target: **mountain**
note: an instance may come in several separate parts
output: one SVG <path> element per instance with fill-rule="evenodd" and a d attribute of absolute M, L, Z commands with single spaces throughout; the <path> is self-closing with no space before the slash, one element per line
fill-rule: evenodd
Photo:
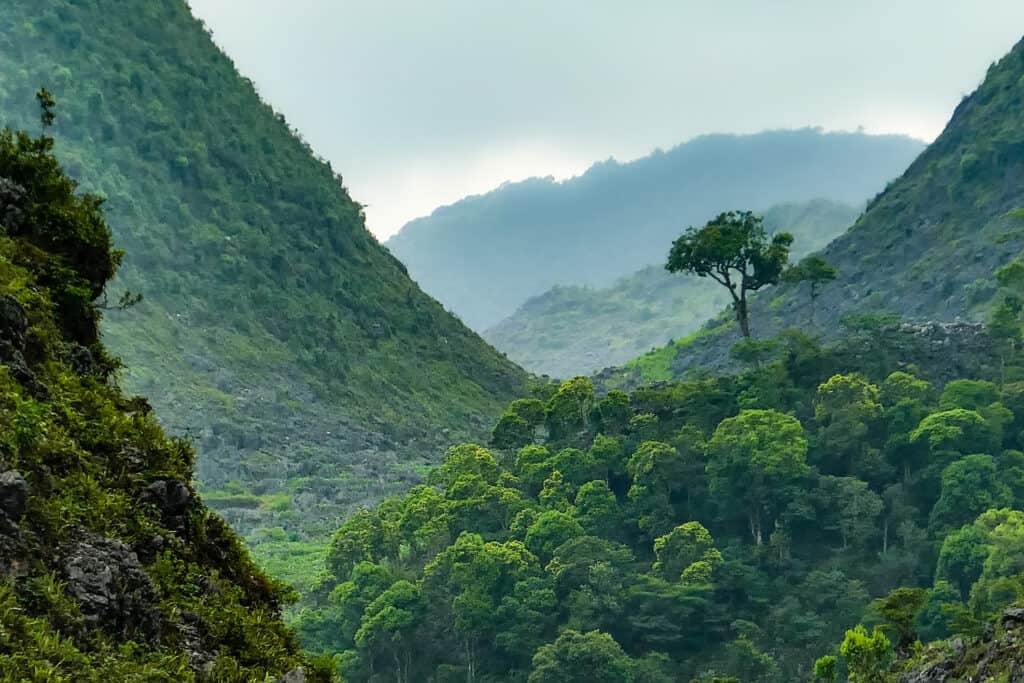
<path fill-rule="evenodd" d="M 822 250 L 820 255 L 838 269 L 838 279 L 819 289 L 813 325 L 809 318 L 807 285 L 782 284 L 768 289 L 753 302 L 751 316 L 756 336 L 771 336 L 789 326 L 833 336 L 840 330 L 842 318 L 854 315 L 896 316 L 912 320 L 983 320 L 990 310 L 997 288 L 994 273 L 1024 250 L 1024 130 L 1024 41 L 991 66 L 981 86 L 958 105 L 943 132 L 904 173 L 873 200 L 853 227 Z M 739 337 L 726 313 L 707 325 L 696 338 L 678 340 L 601 377 L 615 385 L 679 376 L 694 368 L 725 367 L 730 345 Z"/>
<path fill-rule="evenodd" d="M 101 343 L 98 324 L 104 312 L 104 291 L 123 254 L 115 249 L 97 197 L 81 194 L 52 154 L 53 139 L 0 131 L 0 681 L 326 681 L 332 678 L 331 666 L 309 667 L 294 636 L 279 619 L 290 592 L 260 572 L 232 530 L 204 505 L 191 484 L 194 452 L 187 442 L 166 437 L 145 399 L 124 394 L 115 383 L 120 362 Z"/>
<path fill-rule="evenodd" d="M 640 270 L 604 288 L 577 286 L 557 286 L 525 303 L 511 316 L 483 333 L 486 339 L 516 362 L 531 371 L 556 377 L 571 377 L 622 364 L 653 348 L 691 334 L 729 303 L 728 294 L 718 284 L 693 276 L 670 275 L 660 263 Z M 851 225 L 859 215 L 859 209 L 847 204 L 821 199 L 805 203 L 776 205 L 763 212 L 766 226 L 773 231 L 788 231 L 795 235 L 794 257 L 820 249 Z"/>
<path fill-rule="evenodd" d="M 509 316 L 530 297 L 537 296 L 556 285 L 605 286 L 644 267 L 661 262 L 670 243 L 686 225 L 701 222 L 724 208 L 763 208 L 782 202 L 804 202 L 822 197 L 856 205 L 874 194 L 911 162 L 924 145 L 906 137 L 823 132 L 807 129 L 740 136 L 708 135 L 626 164 L 610 160 L 596 164 L 579 177 L 560 182 L 545 177 L 510 183 L 484 195 L 470 197 L 408 224 L 385 244 L 404 263 L 417 283 L 478 331 L 490 328 Z"/>
<path fill-rule="evenodd" d="M 85 190 L 101 195 L 116 242 L 128 252 L 111 293 L 111 306 L 127 290 L 143 294 L 144 300 L 129 311 L 110 311 L 102 328 L 109 347 L 127 363 L 121 379 L 127 390 L 148 394 L 166 428 L 195 442 L 199 455 L 196 474 L 208 500 L 241 529 L 282 525 L 290 533 L 316 533 L 334 526 L 344 511 L 416 480 L 416 470 L 451 439 L 485 430 L 504 402 L 524 391 L 525 374 L 456 320 L 409 279 L 403 266 L 366 231 L 361 206 L 348 195 L 336 170 L 317 157 L 281 116 L 260 100 L 253 83 L 239 74 L 183 0 L 11 0 L 0 7 L 0 121 L 37 130 L 35 91 L 44 83 L 57 99 L 57 155 Z"/>

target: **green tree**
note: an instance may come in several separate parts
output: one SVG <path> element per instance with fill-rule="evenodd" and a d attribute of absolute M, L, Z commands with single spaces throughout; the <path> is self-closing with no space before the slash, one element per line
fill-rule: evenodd
<path fill-rule="evenodd" d="M 672 532 L 656 539 L 654 545 L 656 560 L 652 568 L 654 573 L 670 581 L 678 580 L 689 575 L 693 576 L 705 572 L 709 574 L 722 562 L 722 555 L 714 546 L 713 538 L 706 528 L 698 522 L 693 521 L 677 526 Z"/>
<path fill-rule="evenodd" d="M 548 428 L 553 439 L 566 439 L 581 431 L 588 423 L 590 412 L 594 407 L 595 398 L 593 382 L 589 378 L 580 376 L 563 382 L 557 391 L 548 402 L 546 410 Z"/>
<path fill-rule="evenodd" d="M 543 561 L 550 560 L 556 549 L 564 543 L 573 538 L 583 535 L 584 531 L 582 527 L 570 514 L 557 510 L 547 510 L 539 515 L 536 520 L 527 530 L 525 542 L 527 548 Z"/>
<path fill-rule="evenodd" d="M 501 625 L 499 618 L 499 607 L 504 596 L 510 594 L 517 582 L 540 571 L 536 557 L 518 540 L 501 543 L 494 541 L 486 542 L 477 534 L 462 533 L 454 543 L 436 556 L 423 570 L 423 600 L 435 612 L 427 618 L 434 624 L 445 624 L 452 629 L 457 639 L 467 683 L 474 683 L 478 678 L 481 665 L 486 666 L 489 660 L 481 658 L 481 649 L 494 642 Z"/>
<path fill-rule="evenodd" d="M 936 576 L 938 580 L 947 580 L 958 589 L 961 600 L 966 601 L 974 584 L 981 575 L 990 550 L 988 532 L 980 524 L 970 524 L 945 536 L 942 542 L 937 563 Z"/>
<path fill-rule="evenodd" d="M 574 517 L 588 534 L 609 538 L 614 538 L 618 535 L 618 531 L 622 521 L 622 514 L 615 496 L 605 481 L 595 480 L 583 484 L 578 491 L 574 503 L 575 510 Z"/>
<path fill-rule="evenodd" d="M 808 282 L 810 295 L 809 322 L 813 327 L 816 299 L 819 293 L 818 288 L 823 284 L 835 280 L 838 274 L 837 268 L 832 267 L 823 257 L 816 255 L 811 255 L 804 258 L 797 264 L 787 269 L 782 276 L 784 280 L 795 283 Z"/>
<path fill-rule="evenodd" d="M 792 235 L 784 232 L 768 236 L 761 218 L 750 212 L 733 211 L 721 214 L 701 228 L 690 228 L 674 241 L 665 266 L 668 271 L 694 274 L 700 277 L 710 277 L 728 290 L 732 299 L 736 318 L 743 336 L 747 338 L 751 336 L 748 307 L 748 294 L 778 282 L 788 261 L 790 247 L 793 241 Z"/>
<path fill-rule="evenodd" d="M 984 454 L 976 454 L 967 456 L 948 465 L 942 473 L 941 493 L 931 512 L 930 518 L 932 526 L 937 529 L 950 529 L 957 528 L 969 522 L 988 509 L 1007 507 L 1013 502 L 1013 494 L 997 470 L 994 457 Z"/>
<path fill-rule="evenodd" d="M 626 468 L 632 479 L 632 484 L 628 492 L 629 499 L 633 501 L 640 516 L 638 521 L 640 528 L 645 530 L 652 538 L 670 530 L 676 518 L 673 502 L 674 495 L 686 486 L 686 463 L 674 447 L 666 443 L 655 441 L 643 441 L 629 459 Z"/>
<path fill-rule="evenodd" d="M 866 381 L 862 376 L 852 375 L 835 375 L 819 386 L 815 400 L 815 420 L 819 426 L 816 436 L 816 450 L 820 467 L 829 474 L 852 475 L 870 481 L 885 480 L 888 467 L 882 459 L 879 450 L 871 445 L 880 429 L 883 412 L 878 387 Z"/>
<path fill-rule="evenodd" d="M 722 496 L 724 506 L 735 505 L 746 512 L 751 537 L 758 546 L 763 543 L 765 529 L 770 527 L 800 480 L 810 471 L 806 463 L 807 442 L 800 422 L 794 417 L 772 410 L 744 410 L 737 416 L 721 421 L 708 444 L 709 458 L 707 468 L 712 493 Z"/>
<path fill-rule="evenodd" d="M 813 671 L 814 683 L 836 683 L 838 676 L 838 662 L 836 657 L 832 655 L 827 655 L 816 659 Z"/>
<path fill-rule="evenodd" d="M 878 519 L 884 508 L 882 497 L 870 490 L 867 483 L 853 477 L 838 477 L 826 476 L 821 478 L 820 486 L 825 495 L 828 508 L 834 510 L 844 550 L 851 545 L 860 548 L 868 546 L 872 540 L 877 539 L 879 530 Z"/>
<path fill-rule="evenodd" d="M 355 642 L 358 647 L 369 652 L 371 657 L 385 655 L 394 673 L 396 683 L 408 683 L 416 678 L 411 676 L 414 669 L 413 653 L 416 642 L 416 630 L 424 618 L 425 609 L 420 588 L 406 580 L 398 580 L 366 607 L 361 625 L 355 636 Z"/>
<path fill-rule="evenodd" d="M 892 658 L 891 646 L 889 641 L 880 629 L 875 628 L 870 635 L 862 625 L 858 625 L 847 632 L 845 638 L 840 647 L 840 651 L 849 672 L 848 680 L 852 683 L 886 683 L 886 674 Z"/>
<path fill-rule="evenodd" d="M 887 596 L 874 600 L 869 608 L 878 615 L 883 622 L 884 627 L 891 631 L 897 639 L 897 648 L 901 653 L 908 654 L 918 638 L 915 629 L 915 623 L 926 603 L 928 598 L 928 590 L 921 588 L 900 587 L 890 592 Z"/>
<path fill-rule="evenodd" d="M 568 629 L 562 633 L 555 642 L 542 646 L 533 657 L 533 667 L 527 683 L 633 683 L 633 663 L 610 635 L 597 631 L 582 633 Z"/>

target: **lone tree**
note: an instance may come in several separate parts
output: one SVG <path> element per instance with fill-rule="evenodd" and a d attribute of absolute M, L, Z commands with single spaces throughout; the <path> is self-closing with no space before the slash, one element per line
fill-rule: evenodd
<path fill-rule="evenodd" d="M 732 211 L 721 214 L 700 229 L 691 227 L 674 241 L 665 268 L 670 272 L 692 273 L 700 277 L 710 277 L 728 289 L 732 297 L 737 321 L 745 338 L 751 337 L 749 319 L 747 294 L 778 282 L 787 264 L 793 235 L 783 232 L 769 236 L 764 228 L 762 218 L 748 211 Z"/>
<path fill-rule="evenodd" d="M 819 293 L 818 287 L 824 283 L 835 280 L 838 274 L 837 269 L 833 267 L 822 257 L 814 255 L 803 258 L 798 264 L 787 269 L 783 275 L 783 279 L 789 282 L 797 283 L 805 281 L 809 282 L 810 300 L 810 325 L 814 323 L 815 302 Z"/>

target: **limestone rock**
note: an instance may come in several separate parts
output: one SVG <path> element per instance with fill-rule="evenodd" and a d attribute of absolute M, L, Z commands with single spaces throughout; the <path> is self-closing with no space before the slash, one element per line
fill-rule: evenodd
<path fill-rule="evenodd" d="M 10 520 L 14 522 L 20 521 L 25 512 L 29 490 L 28 483 L 19 471 L 13 470 L 0 473 L 0 512 Z"/>
<path fill-rule="evenodd" d="M 156 591 L 142 567 L 137 555 L 123 542 L 83 531 L 64 553 L 61 569 L 66 580 L 69 594 L 78 601 L 88 624 L 124 638 L 156 637 L 159 621 Z"/>

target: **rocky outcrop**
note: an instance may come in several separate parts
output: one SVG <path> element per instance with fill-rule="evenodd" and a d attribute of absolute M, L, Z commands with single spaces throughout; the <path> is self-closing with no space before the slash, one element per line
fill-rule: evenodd
<path fill-rule="evenodd" d="M 68 593 L 78 602 L 88 625 L 124 638 L 153 638 L 157 636 L 160 619 L 156 591 L 135 553 L 121 541 L 105 538 L 89 532 L 79 531 L 75 541 L 65 549 L 61 567 Z"/>
<path fill-rule="evenodd" d="M 21 520 L 26 508 L 29 490 L 28 483 L 22 474 L 14 469 L 0 473 L 0 514 L 11 522 L 16 523 Z"/>
<path fill-rule="evenodd" d="M 180 481 L 173 479 L 162 479 L 152 483 L 145 488 L 141 498 L 142 502 L 152 504 L 160 510 L 164 525 L 180 534 L 185 532 L 187 525 L 186 513 L 193 498 L 192 493 L 188 486 Z"/>
<path fill-rule="evenodd" d="M 26 510 L 29 490 L 28 483 L 21 473 L 15 470 L 0 472 L 0 579 L 23 576 L 28 572 L 27 548 L 18 526 Z"/>
<path fill-rule="evenodd" d="M 943 643 L 932 645 L 924 649 L 898 678 L 899 683 L 980 683 L 989 681 L 1005 683 L 1024 683 L 1024 608 L 1011 608 L 1004 612 L 998 629 L 978 640 L 968 643 L 959 637 Z"/>
<path fill-rule="evenodd" d="M 25 358 L 26 338 L 29 322 L 26 312 L 19 302 L 13 297 L 9 295 L 0 295 L 0 362 L 7 367 L 13 378 L 36 394 L 42 391 L 42 387 L 37 381 Z"/>

